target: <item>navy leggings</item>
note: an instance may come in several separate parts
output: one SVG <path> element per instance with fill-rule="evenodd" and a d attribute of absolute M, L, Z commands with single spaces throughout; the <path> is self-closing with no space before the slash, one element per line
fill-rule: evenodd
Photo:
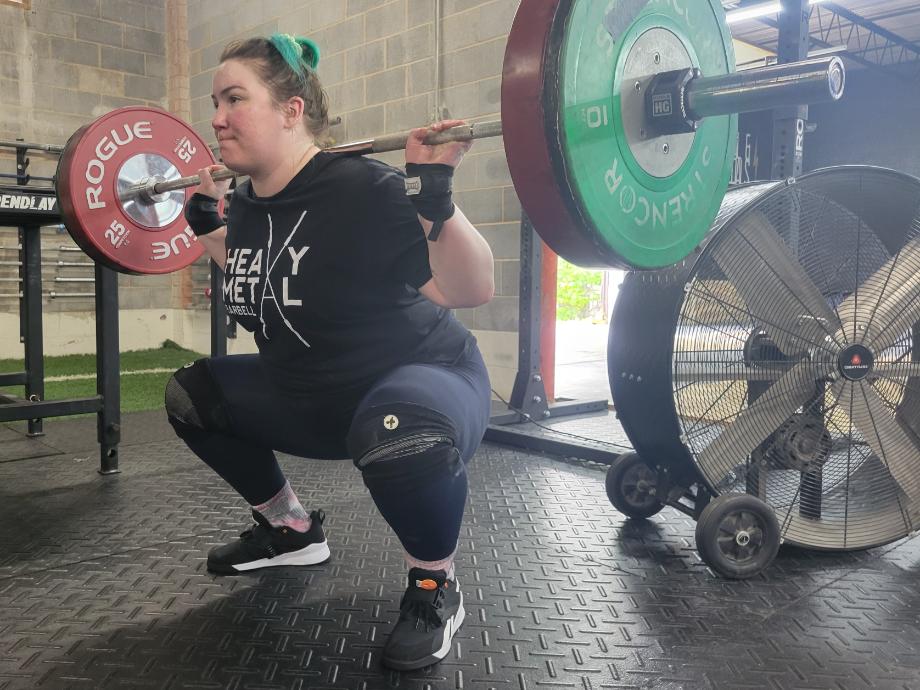
<path fill-rule="evenodd" d="M 334 398 L 307 399 L 286 397 L 270 382 L 259 355 L 233 355 L 208 359 L 209 369 L 223 399 L 228 419 L 227 433 L 209 432 L 174 423 L 177 432 L 194 452 L 234 488 L 251 505 L 263 504 L 279 492 L 286 481 L 273 451 L 309 458 L 335 459 L 348 457 L 346 443 L 353 420 L 368 410 L 397 403 L 422 406 L 450 419 L 457 433 L 453 444 L 462 463 L 452 472 L 423 472 L 410 479 L 398 467 L 402 459 L 380 463 L 380 467 L 393 466 L 393 482 L 365 481 L 380 512 L 414 558 L 429 561 L 440 560 L 450 555 L 457 545 L 467 492 L 466 466 L 482 440 L 490 415 L 490 386 L 487 371 L 476 346 L 454 365 L 411 364 L 398 367 L 375 383 L 362 395 L 338 400 Z"/>

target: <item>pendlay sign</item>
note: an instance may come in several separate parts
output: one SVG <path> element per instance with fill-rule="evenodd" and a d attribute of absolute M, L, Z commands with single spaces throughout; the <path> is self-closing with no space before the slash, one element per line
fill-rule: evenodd
<path fill-rule="evenodd" d="M 57 210 L 57 197 L 34 194 L 12 193 L 6 193 L 0 192 L 0 209 L 7 209 L 30 212 L 39 212 L 46 214 Z"/>

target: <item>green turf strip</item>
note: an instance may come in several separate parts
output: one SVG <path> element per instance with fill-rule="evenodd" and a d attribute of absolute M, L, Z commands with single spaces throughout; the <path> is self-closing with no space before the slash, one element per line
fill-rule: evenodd
<path fill-rule="evenodd" d="M 121 353 L 120 362 L 120 371 L 128 371 L 161 368 L 178 368 L 205 355 L 173 346 L 165 346 L 159 348 L 125 352 Z M 45 377 L 50 377 L 62 375 L 95 374 L 96 368 L 96 355 L 79 354 L 49 357 L 44 358 Z M 0 359 L 0 373 L 15 373 L 24 371 L 24 363 L 22 359 Z"/>
<path fill-rule="evenodd" d="M 162 408 L 166 383 L 174 370 L 205 355 L 191 351 L 171 346 L 122 353 L 120 363 L 121 412 L 127 412 L 158 409 Z M 92 374 L 93 378 L 61 381 L 45 381 L 45 400 L 54 400 L 89 397 L 96 394 L 96 359 L 94 355 L 67 355 L 56 357 L 46 357 L 44 361 L 45 377 Z M 13 373 L 23 371 L 23 360 L 0 359 L 0 373 Z M 24 386 L 1 388 L 0 393 L 20 398 L 24 396 Z M 168 369 L 162 373 L 125 374 L 132 371 L 147 369 Z"/>

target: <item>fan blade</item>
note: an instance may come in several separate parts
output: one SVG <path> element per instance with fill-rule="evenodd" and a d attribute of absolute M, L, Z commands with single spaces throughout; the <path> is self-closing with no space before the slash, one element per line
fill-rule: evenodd
<path fill-rule="evenodd" d="M 920 236 L 906 244 L 901 250 L 858 286 L 857 290 L 839 305 L 838 312 L 842 326 L 842 341 L 867 344 L 877 355 L 898 340 L 920 317 Z"/>
<path fill-rule="evenodd" d="M 718 484 L 725 475 L 748 457 L 753 450 L 775 431 L 801 407 L 817 394 L 817 379 L 828 372 L 821 370 L 810 361 L 803 361 L 790 370 L 760 396 L 746 409 L 713 441 L 698 454 L 697 461 L 699 468 L 712 484 Z"/>
<path fill-rule="evenodd" d="M 914 268 L 914 272 L 907 284 L 894 295 L 884 298 L 866 332 L 865 341 L 868 347 L 875 353 L 881 353 L 905 337 L 920 318 L 920 264 Z"/>
<path fill-rule="evenodd" d="M 805 351 L 809 346 L 823 347 L 827 336 L 836 333 L 840 323 L 820 292 L 782 241 L 773 227 L 763 214 L 753 212 L 731 231 L 721 233 L 713 254 L 715 261 L 740 294 L 755 320 L 761 323 L 782 352 L 788 356 Z"/>
<path fill-rule="evenodd" d="M 840 407 L 849 413 L 852 422 L 904 492 L 912 502 L 920 498 L 920 448 L 915 437 L 903 427 L 887 408 L 872 386 L 864 381 L 855 382 L 839 379 L 832 389 L 838 396 Z"/>
<path fill-rule="evenodd" d="M 888 378 L 893 378 L 906 377 L 915 378 L 920 377 L 920 362 L 892 362 L 884 361 L 880 362 L 876 360 L 872 373 L 879 377 Z"/>

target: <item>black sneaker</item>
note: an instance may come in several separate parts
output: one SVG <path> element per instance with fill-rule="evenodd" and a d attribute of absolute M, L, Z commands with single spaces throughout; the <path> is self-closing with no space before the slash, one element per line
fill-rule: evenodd
<path fill-rule="evenodd" d="M 294 565 L 315 565 L 329 560 L 330 552 L 322 527 L 325 517 L 323 510 L 310 512 L 311 528 L 306 532 L 299 532 L 287 527 L 274 527 L 257 511 L 253 510 L 252 514 L 257 524 L 243 532 L 237 541 L 212 549 L 208 554 L 207 570 L 220 574 L 235 574 L 264 567 Z"/>
<path fill-rule="evenodd" d="M 430 571 L 412 567 L 408 576 L 408 587 L 401 600 L 399 620 L 391 633 L 383 651 L 382 662 L 387 667 L 398 670 L 409 670 L 422 668 L 442 660 L 450 652 L 452 639 L 464 620 L 463 597 L 456 580 L 447 579 L 445 571 Z"/>

